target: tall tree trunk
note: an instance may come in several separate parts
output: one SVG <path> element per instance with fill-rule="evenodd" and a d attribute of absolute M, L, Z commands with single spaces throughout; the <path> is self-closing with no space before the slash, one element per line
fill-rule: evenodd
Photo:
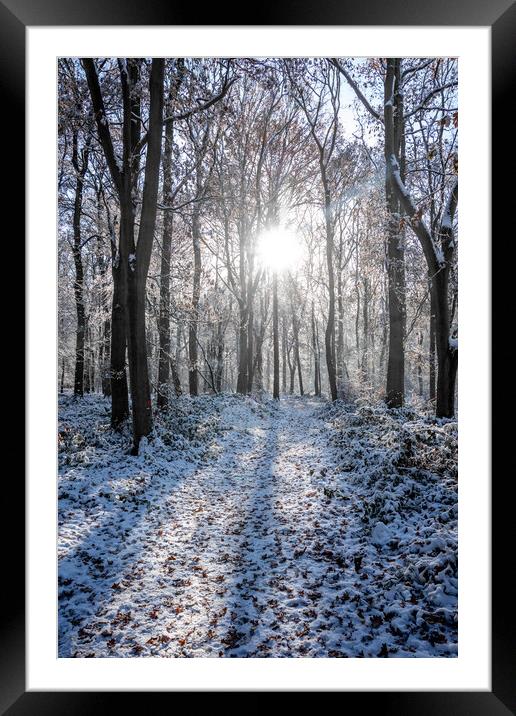
<path fill-rule="evenodd" d="M 275 271 L 273 277 L 273 398 L 279 401 L 280 395 L 280 371 L 279 348 L 279 320 L 278 297 L 277 274 Z"/>
<path fill-rule="evenodd" d="M 255 355 L 252 368 L 253 380 L 256 386 L 256 391 L 260 393 L 264 391 L 263 358 L 263 345 L 265 337 L 266 325 L 266 313 L 269 308 L 265 309 L 263 297 L 260 301 L 260 321 L 259 330 L 255 330 L 254 335 Z"/>
<path fill-rule="evenodd" d="M 161 410 L 166 410 L 168 406 L 171 357 L 170 353 L 171 347 L 170 324 L 170 277 L 171 251 L 173 227 L 173 215 L 171 211 L 165 211 L 163 222 L 162 245 L 160 269 L 160 291 L 158 329 L 159 345 L 158 358 L 157 407 Z M 166 124 L 163 158 L 163 201 L 166 206 L 170 206 L 173 200 L 172 193 L 172 158 L 173 136 L 173 122 Z M 171 107 L 172 93 L 170 94 L 168 106 Z"/>
<path fill-rule="evenodd" d="M 294 344 L 294 353 L 295 365 L 297 366 L 299 387 L 300 395 L 303 396 L 304 394 L 304 389 L 302 375 L 301 361 L 300 357 L 299 336 L 299 322 L 293 315 Z"/>
<path fill-rule="evenodd" d="M 111 395 L 110 360 L 110 320 L 106 318 L 103 322 L 101 340 L 102 347 L 101 358 L 101 382 L 102 392 L 105 397 L 110 397 Z"/>
<path fill-rule="evenodd" d="M 337 311 L 338 315 L 337 322 L 338 327 L 337 338 L 337 350 L 336 354 L 337 358 L 337 391 L 340 398 L 344 398 L 344 310 L 342 278 L 342 273 L 340 268 L 338 272 L 337 291 Z M 339 265 L 341 260 L 341 255 L 339 258 Z"/>
<path fill-rule="evenodd" d="M 320 396 L 321 392 L 320 377 L 320 366 L 319 368 L 320 359 L 319 350 L 316 332 L 316 328 L 314 304 L 312 300 L 311 324 L 312 332 L 312 346 L 314 358 L 314 390 L 316 396 Z"/>
<path fill-rule="evenodd" d="M 74 392 L 74 396 L 82 396 L 84 392 L 84 368 L 85 358 L 84 354 L 85 336 L 85 312 L 83 292 L 83 274 L 82 259 L 79 251 L 74 251 L 75 275 L 74 288 L 77 322 L 76 338 L 75 361 Z"/>
<path fill-rule="evenodd" d="M 423 382 L 423 372 L 422 368 L 423 356 L 423 333 L 419 331 L 418 336 L 418 343 L 417 366 L 417 371 L 418 385 L 419 395 L 422 399 L 424 393 Z"/>
<path fill-rule="evenodd" d="M 401 178 L 404 174 L 403 149 L 403 128 L 402 124 L 403 110 L 399 91 L 400 59 L 387 59 L 387 69 L 384 90 L 384 114 L 386 171 L 385 186 L 387 211 L 388 215 L 387 236 L 388 298 L 389 322 L 389 343 L 386 392 L 386 402 L 389 407 L 395 408 L 403 406 L 404 396 L 404 384 L 405 362 L 404 350 L 405 328 L 405 276 L 403 239 L 400 226 L 400 204 L 394 188 L 389 164 L 393 155 L 398 159 Z"/>
<path fill-rule="evenodd" d="M 326 253 L 328 277 L 328 297 L 329 301 L 327 322 L 325 334 L 325 351 L 331 399 L 334 402 L 337 398 L 336 363 L 335 336 L 335 293 L 333 259 L 333 227 L 331 217 L 331 199 L 326 180 L 324 177 L 325 210 L 326 218 Z M 325 177 L 325 171 L 323 175 Z"/>
<path fill-rule="evenodd" d="M 289 363 L 290 382 L 289 385 L 289 394 L 292 395 L 294 394 L 295 386 L 295 380 L 296 364 L 294 360 L 291 364 Z"/>
<path fill-rule="evenodd" d="M 200 297 L 201 263 L 200 234 L 200 223 L 198 210 L 194 210 L 192 221 L 192 231 L 194 262 L 194 269 L 192 299 L 192 313 L 189 324 L 189 390 L 191 396 L 198 396 L 198 313 Z"/>
<path fill-rule="evenodd" d="M 127 181 L 123 182 L 121 173 L 116 159 L 95 64 L 93 58 L 83 58 L 82 62 L 90 92 L 99 137 L 110 173 L 118 194 L 120 205 L 120 236 L 118 248 L 116 244 L 114 227 L 110 227 L 112 252 L 113 295 L 112 299 L 110 367 L 112 408 L 111 415 L 111 426 L 117 429 L 129 415 L 126 367 L 127 283 L 127 256 L 123 261 L 123 236 L 133 229 L 133 222 L 130 186 L 127 192 Z M 126 171 L 130 166 L 126 165 Z"/>
<path fill-rule="evenodd" d="M 356 363 L 357 371 L 361 370 L 360 369 L 360 323 L 361 301 L 361 296 L 360 292 L 358 274 L 358 269 L 357 271 L 355 288 L 356 296 L 356 302 L 355 325 L 355 337 L 356 359 Z"/>
<path fill-rule="evenodd" d="M 454 416 L 455 410 L 455 389 L 458 361 L 458 352 L 451 339 L 450 332 L 450 314 L 448 300 L 448 289 L 449 267 L 447 263 L 432 279 L 432 287 L 436 309 L 436 341 L 437 363 L 436 416 L 450 418 Z"/>
<path fill-rule="evenodd" d="M 85 317 L 84 331 L 83 360 L 83 373 L 84 393 L 89 393 L 92 391 L 91 382 L 91 369 L 90 360 L 89 337 L 89 324 L 88 317 Z"/>
<path fill-rule="evenodd" d="M 364 277 L 363 282 L 364 291 L 363 300 L 363 335 L 362 358 L 361 372 L 363 381 L 367 382 L 369 378 L 368 372 L 369 350 L 369 281 L 367 277 Z"/>
<path fill-rule="evenodd" d="M 152 428 L 152 416 L 147 355 L 146 330 L 146 283 L 155 229 L 161 149 L 161 139 L 163 116 L 163 95 L 164 59 L 152 59 L 150 79 L 150 101 L 147 152 L 141 214 L 136 251 L 128 255 L 128 341 L 133 424 L 133 452 L 137 454 L 141 438 L 148 435 Z"/>
<path fill-rule="evenodd" d="M 217 336 L 216 366 L 216 388 L 219 393 L 222 391 L 223 376 L 224 368 L 224 334 L 222 321 L 219 321 Z"/>
<path fill-rule="evenodd" d="M 285 318 L 282 314 L 282 390 L 285 395 L 287 388 L 287 338 L 286 331 Z"/>
<path fill-rule="evenodd" d="M 126 263 L 122 261 L 118 250 L 113 259 L 112 271 L 113 281 L 113 289 L 111 319 L 110 374 L 111 396 L 111 426 L 116 429 L 128 418 L 129 412 L 128 386 L 126 364 L 126 312 L 127 292 Z M 132 226 L 132 218 L 124 216 L 127 211 L 121 207 L 121 214 L 120 237 L 122 232 L 128 230 L 127 222 Z M 128 210 L 132 213 L 132 207 Z"/>
<path fill-rule="evenodd" d="M 435 356 L 436 346 L 435 331 L 436 311 L 434 291 L 432 291 L 431 284 L 431 279 L 430 281 L 430 325 L 429 348 L 429 398 L 431 402 L 435 402 L 436 396 L 436 363 Z"/>
<path fill-rule="evenodd" d="M 249 303 L 247 333 L 247 387 L 246 391 L 249 395 L 252 391 L 254 375 L 254 314 L 252 288 L 250 284 L 247 292 Z M 249 284 L 251 283 L 252 269 L 252 265 L 250 261 L 250 273 Z"/>
<path fill-rule="evenodd" d="M 163 226 L 161 259 L 160 270 L 160 297 L 158 326 L 159 342 L 158 365 L 158 384 L 157 405 L 158 409 L 165 410 L 168 406 L 170 369 L 172 372 L 176 395 L 181 392 L 179 380 L 171 354 L 170 313 L 170 273 L 173 226 L 173 215 L 172 211 L 165 211 Z M 165 127 L 165 137 L 163 155 L 163 201 L 166 206 L 172 206 L 173 199 L 173 122 L 168 122 Z M 184 69 L 184 60 L 180 57 L 176 62 L 176 75 L 170 86 L 167 104 L 167 114 L 171 115 L 173 110 L 173 103 L 176 98 L 183 79 Z"/>
<path fill-rule="evenodd" d="M 241 394 L 245 394 L 247 390 L 247 369 L 248 365 L 247 342 L 248 330 L 247 332 L 248 321 L 247 310 L 243 301 L 240 301 L 239 328 L 238 340 L 239 344 L 238 361 L 237 392 Z"/>
<path fill-rule="evenodd" d="M 81 232 L 81 222 L 83 191 L 84 179 L 88 165 L 89 145 L 86 145 L 82 152 L 82 162 L 79 164 L 78 137 L 78 131 L 73 132 L 73 148 L 72 161 L 76 176 L 73 218 L 73 255 L 75 271 L 74 292 L 76 307 L 77 327 L 76 336 L 74 391 L 74 396 L 82 396 L 84 392 L 85 339 L 86 323 L 84 297 L 84 273 L 82 259 Z"/>

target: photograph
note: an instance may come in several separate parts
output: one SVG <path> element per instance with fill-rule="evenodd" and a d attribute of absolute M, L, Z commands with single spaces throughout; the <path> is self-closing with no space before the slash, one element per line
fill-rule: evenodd
<path fill-rule="evenodd" d="M 57 346 L 57 658 L 392 658 L 458 659 L 458 606 L 458 311 L 459 58 L 450 56 L 178 57 L 60 56 L 56 62 Z"/>

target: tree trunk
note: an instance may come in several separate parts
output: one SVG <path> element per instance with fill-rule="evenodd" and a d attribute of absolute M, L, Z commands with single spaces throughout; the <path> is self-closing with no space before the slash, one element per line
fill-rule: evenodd
<path fill-rule="evenodd" d="M 64 384 L 65 374 L 66 362 L 63 356 L 62 361 L 61 379 L 60 386 L 60 393 L 62 394 L 64 391 Z"/>
<path fill-rule="evenodd" d="M 435 354 L 436 348 L 435 329 L 436 311 L 434 293 L 431 288 L 431 280 L 430 283 L 430 326 L 429 349 L 429 398 L 431 402 L 435 402 L 436 396 L 436 367 Z"/>
<path fill-rule="evenodd" d="M 295 384 L 295 378 L 296 366 L 295 361 L 289 364 L 290 383 L 289 384 L 289 394 L 292 395 L 294 394 Z"/>
<path fill-rule="evenodd" d="M 355 325 L 355 338 L 356 360 L 357 371 L 361 370 L 360 369 L 360 322 L 361 302 L 361 298 L 359 286 L 358 281 L 358 269 L 357 271 L 355 288 L 356 296 L 356 302 Z"/>
<path fill-rule="evenodd" d="M 337 343 L 337 391 L 340 398 L 344 398 L 344 372 L 343 368 L 344 362 L 344 305 L 342 291 L 342 273 L 339 269 L 338 275 L 337 290 L 337 309 L 338 315 L 337 322 L 338 326 Z M 339 258 L 339 263 L 340 265 L 341 256 Z"/>
<path fill-rule="evenodd" d="M 331 206 L 331 200 L 329 191 L 326 186 L 326 182 L 324 179 L 325 187 L 326 239 L 326 252 L 328 276 L 328 296 L 329 300 L 328 315 L 325 336 L 325 351 L 331 399 L 334 402 L 337 398 L 336 363 L 335 338 L 335 293 L 333 263 L 333 229 L 330 218 Z"/>
<path fill-rule="evenodd" d="M 168 406 L 171 357 L 170 353 L 171 347 L 170 324 L 170 269 L 173 226 L 173 215 L 171 211 L 166 211 L 163 221 L 162 245 L 160 269 L 160 293 L 158 327 L 159 340 L 158 363 L 157 398 L 157 407 L 161 410 L 166 410 Z M 165 140 L 163 158 L 163 201 L 166 206 L 172 205 L 172 157 L 173 135 L 173 122 L 166 124 L 165 133 Z"/>
<path fill-rule="evenodd" d="M 283 314 L 282 316 L 282 389 L 283 393 L 286 393 L 287 387 L 287 341 L 285 319 Z"/>
<path fill-rule="evenodd" d="M 77 322 L 76 338 L 75 361 L 74 392 L 74 396 L 82 396 L 84 392 L 84 368 L 85 358 L 84 354 L 85 336 L 85 311 L 83 293 L 83 274 L 82 259 L 80 255 L 80 251 L 74 249 L 75 277 L 74 288 Z"/>
<path fill-rule="evenodd" d="M 173 215 L 172 211 L 165 211 L 163 223 L 162 246 L 160 273 L 160 297 L 158 327 L 159 341 L 158 366 L 158 383 L 157 406 L 159 410 L 164 410 L 168 407 L 170 370 L 173 378 L 176 395 L 181 393 L 179 378 L 171 354 L 170 313 L 170 271 L 173 225 Z M 172 175 L 173 153 L 173 122 L 168 122 L 165 127 L 165 137 L 163 155 L 163 201 L 166 206 L 171 206 L 173 202 L 173 179 Z M 183 79 L 184 61 L 179 57 L 176 66 L 177 73 L 174 80 L 171 84 L 167 104 L 167 113 L 172 114 L 173 104 Z"/>
<path fill-rule="evenodd" d="M 113 289 L 111 319 L 110 375 L 111 393 L 111 426 L 116 429 L 127 419 L 129 412 L 128 385 L 126 367 L 126 295 L 127 289 L 126 264 L 121 261 L 120 253 L 118 251 L 113 260 L 112 272 L 113 280 Z M 128 227 L 122 228 L 128 221 L 132 224 L 132 219 L 125 217 L 126 210 L 121 208 L 121 223 L 120 232 L 127 231 Z M 132 213 L 131 206 L 128 210 Z"/>
<path fill-rule="evenodd" d="M 403 239 L 400 227 L 400 204 L 394 188 L 389 163 L 393 155 L 400 160 L 400 174 L 403 179 L 404 168 L 400 153 L 402 146 L 403 129 L 401 120 L 402 114 L 402 103 L 400 102 L 398 81 L 400 69 L 400 59 L 388 59 L 384 91 L 384 107 L 386 176 L 385 181 L 386 203 L 388 216 L 387 235 L 388 297 L 389 323 L 389 343 L 386 392 L 386 404 L 392 408 L 402 407 L 404 399 L 404 376 L 405 370 L 404 349 L 405 327 L 405 276 Z M 396 103 L 396 114 L 393 112 Z"/>
<path fill-rule="evenodd" d="M 121 217 L 119 247 L 115 246 L 114 227 L 111 232 L 112 240 L 112 265 L 113 287 L 111 323 L 111 349 L 110 353 L 111 395 L 112 401 L 111 422 L 112 428 L 118 428 L 125 420 L 129 414 L 126 368 L 126 357 L 127 271 L 127 256 L 123 261 L 123 238 L 129 231 L 132 235 L 134 221 L 132 214 L 131 191 L 127 191 L 128 181 L 122 182 L 122 175 L 116 160 L 95 64 L 93 58 L 83 58 L 82 62 L 85 72 L 93 106 L 98 133 L 108 167 L 119 197 Z M 131 118 L 129 113 L 129 125 L 124 121 L 126 132 L 131 125 Z M 126 148 L 125 153 L 127 158 L 130 149 Z M 124 135 L 124 145 L 128 140 Z M 125 168 L 129 171 L 129 164 Z"/>
<path fill-rule="evenodd" d="M 422 398 L 424 394 L 423 379 L 423 371 L 422 367 L 423 357 L 423 333 L 419 331 L 417 343 L 418 347 L 417 360 L 416 358 L 417 372 L 418 386 L 419 396 Z"/>
<path fill-rule="evenodd" d="M 455 388 L 458 360 L 458 353 L 456 347 L 451 343 L 450 334 L 450 315 L 448 301 L 448 285 L 449 269 L 446 264 L 432 279 L 432 288 L 436 310 L 436 341 L 437 363 L 436 417 L 453 418 L 455 411 Z"/>
<path fill-rule="evenodd" d="M 247 334 L 247 387 L 246 391 L 249 395 L 252 391 L 254 375 L 254 315 L 253 302 L 251 286 L 250 285 L 247 292 L 249 304 Z M 250 263 L 250 273 L 252 269 Z"/>
<path fill-rule="evenodd" d="M 84 393 L 90 393 L 92 389 L 91 386 L 91 366 L 90 361 L 89 338 L 89 324 L 87 316 L 85 319 L 84 332 L 84 336 L 83 353 L 84 357 L 83 362 L 83 375 Z"/>
<path fill-rule="evenodd" d="M 293 319 L 294 339 L 295 365 L 297 366 L 299 387 L 300 395 L 303 396 L 304 392 L 301 363 L 300 357 L 299 338 L 299 322 L 294 316 Z"/>
<path fill-rule="evenodd" d="M 102 392 L 104 396 L 111 397 L 110 357 L 110 330 L 111 326 L 109 318 L 103 321 L 102 334 L 102 347 L 101 376 Z"/>
<path fill-rule="evenodd" d="M 82 165 L 79 165 L 78 138 L 78 133 L 76 130 L 73 135 L 73 150 L 72 161 L 76 175 L 76 180 L 73 219 L 73 255 L 75 271 L 74 292 L 76 307 L 77 327 L 76 336 L 74 391 L 74 396 L 83 396 L 84 390 L 85 340 L 86 322 L 84 300 L 84 273 L 82 259 L 81 232 L 81 220 L 84 177 L 87 169 L 89 149 L 87 144 L 82 153 Z"/>
<path fill-rule="evenodd" d="M 363 280 L 364 293 L 363 298 L 363 335 L 362 358 L 361 372 L 363 380 L 366 384 L 369 378 L 368 372 L 369 352 L 369 282 L 366 276 Z"/>
<path fill-rule="evenodd" d="M 163 115 L 163 89 L 164 59 L 153 59 L 151 69 L 149 122 L 147 152 L 140 224 L 136 252 L 128 254 L 128 341 L 133 424 L 133 452 L 137 454 L 141 438 L 148 435 L 152 428 L 152 416 L 147 356 L 145 306 L 146 308 L 146 283 L 155 229 L 161 149 L 161 139 Z"/>
<path fill-rule="evenodd" d="M 279 353 L 279 327 L 278 298 L 277 275 L 274 271 L 273 278 L 273 398 L 279 401 L 280 395 L 280 376 Z"/>
<path fill-rule="evenodd" d="M 224 368 L 224 332 L 225 332 L 223 320 L 221 318 L 218 323 L 217 330 L 216 359 L 216 386 L 217 392 L 221 393 Z"/>
<path fill-rule="evenodd" d="M 247 369 L 248 365 L 247 346 L 247 328 L 248 320 L 247 311 L 244 303 L 240 300 L 239 334 L 238 339 L 239 343 L 237 389 L 237 392 L 241 394 L 245 394 L 247 390 Z"/>
<path fill-rule="evenodd" d="M 320 377 L 320 366 L 319 368 L 320 359 L 318 343 L 316 332 L 315 314 L 313 301 L 312 304 L 311 324 L 312 332 L 312 346 L 314 357 L 314 391 L 316 396 L 320 396 L 321 392 Z"/>

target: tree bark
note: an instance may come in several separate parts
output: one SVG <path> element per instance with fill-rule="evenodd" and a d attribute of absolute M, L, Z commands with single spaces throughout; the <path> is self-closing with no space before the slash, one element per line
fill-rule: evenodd
<path fill-rule="evenodd" d="M 318 342 L 316 330 L 314 303 L 312 302 L 311 324 L 312 332 L 312 346 L 314 357 L 314 391 L 316 396 L 320 396 L 321 392 L 320 377 L 320 359 Z"/>
<path fill-rule="evenodd" d="M 419 331 L 418 336 L 418 343 L 417 366 L 417 371 L 418 385 L 419 395 L 422 399 L 424 393 L 423 384 L 423 372 L 422 368 L 423 354 L 423 333 Z"/>
<path fill-rule="evenodd" d="M 110 375 L 111 393 L 111 426 L 116 429 L 125 422 L 129 415 L 128 384 L 126 366 L 126 312 L 127 290 L 126 263 L 122 263 L 119 250 L 117 250 L 112 263 L 113 291 L 111 317 Z M 123 207 L 121 202 L 121 213 L 120 238 L 123 231 L 129 230 L 127 224 L 129 219 L 126 215 L 128 211 L 132 214 L 132 207 Z M 130 216 L 129 221 L 132 227 L 132 220 Z"/>
<path fill-rule="evenodd" d="M 287 338 L 286 331 L 285 318 L 282 313 L 282 389 L 283 393 L 286 393 L 287 387 Z"/>
<path fill-rule="evenodd" d="M 168 406 L 170 368 L 173 364 L 170 353 L 171 349 L 170 320 L 170 276 L 171 254 L 173 227 L 173 215 L 171 211 L 165 211 L 163 222 L 162 247 L 160 269 L 160 297 L 158 327 L 159 338 L 157 407 L 161 410 L 166 410 Z M 173 202 L 173 184 L 172 169 L 173 147 L 173 122 L 166 123 L 163 157 L 163 201 L 166 206 L 171 206 Z M 178 73 L 170 89 L 168 100 L 168 114 L 172 114 L 173 104 L 182 80 L 182 67 L 181 60 L 178 60 Z M 174 381 L 177 394 L 177 374 Z"/>
<path fill-rule="evenodd" d="M 400 59 L 387 59 L 387 69 L 384 88 L 384 116 L 386 172 L 385 181 L 386 203 L 388 216 L 387 235 L 388 299 L 389 323 L 389 341 L 386 395 L 386 403 L 390 408 L 403 407 L 404 393 L 405 360 L 404 351 L 405 329 L 405 276 L 403 239 L 400 228 L 399 200 L 395 190 L 389 165 L 392 156 L 399 159 L 403 133 L 402 120 L 402 105 L 400 101 L 398 81 L 400 70 Z M 404 166 L 400 163 L 400 174 L 403 175 Z"/>
<path fill-rule="evenodd" d="M 189 354 L 189 390 L 191 396 L 198 396 L 198 340 L 197 336 L 198 322 L 198 313 L 200 297 L 201 265 L 200 230 L 200 219 L 198 210 L 196 208 L 193 213 L 192 222 L 192 233 L 194 264 L 193 284 L 192 293 L 192 310 L 189 325 L 189 338 L 188 342 Z"/>
<path fill-rule="evenodd" d="M 240 300 L 239 329 L 238 342 L 239 340 L 237 388 L 237 392 L 241 394 L 245 394 L 247 390 L 247 368 L 248 364 L 247 349 L 247 327 L 248 323 L 247 310 L 242 299 Z"/>
<path fill-rule="evenodd" d="M 297 318 L 293 316 L 294 341 L 295 363 L 297 367 L 298 375 L 298 379 L 300 395 L 303 396 L 304 392 L 300 354 L 299 339 L 299 322 Z"/>
<path fill-rule="evenodd" d="M 338 328 L 337 335 L 337 349 L 336 353 L 337 367 L 337 390 L 339 398 L 343 398 L 345 393 L 344 386 L 344 304 L 342 292 L 343 291 L 342 280 L 342 273 L 340 267 L 338 271 L 337 292 L 337 324 Z M 340 246 L 339 267 L 342 260 L 342 246 Z"/>
<path fill-rule="evenodd" d="M 163 94 L 164 60 L 154 58 L 152 62 L 150 77 L 150 101 L 148 139 L 141 213 L 137 245 L 134 253 L 130 252 L 127 257 L 128 265 L 127 277 L 128 281 L 128 345 L 133 423 L 133 452 L 137 454 L 141 438 L 148 435 L 152 428 L 152 416 L 147 356 L 145 304 L 146 298 L 146 283 L 153 243 L 156 217 L 161 149 L 161 137 L 163 118 Z M 134 114 L 131 107 L 130 117 Z"/>
<path fill-rule="evenodd" d="M 364 293 L 363 296 L 363 309 L 362 313 L 363 317 L 363 336 L 361 372 L 363 381 L 367 382 L 369 378 L 368 364 L 369 362 L 369 281 L 367 277 L 364 277 L 363 282 Z"/>
<path fill-rule="evenodd" d="M 65 370 L 66 366 L 66 362 L 63 356 L 62 361 L 61 375 L 60 388 L 60 393 L 63 394 L 64 390 Z"/>
<path fill-rule="evenodd" d="M 116 429 L 128 418 L 129 410 L 126 365 L 127 266 L 126 261 L 122 261 L 122 235 L 130 230 L 132 234 L 134 221 L 132 214 L 131 192 L 123 189 L 122 174 L 116 160 L 95 64 L 92 58 L 83 58 L 82 62 L 86 76 L 92 102 L 99 137 L 110 173 L 119 198 L 121 219 L 120 224 L 120 235 L 118 247 L 115 245 L 114 228 L 112 234 L 112 263 L 113 289 L 111 319 L 111 336 L 110 369 L 112 409 L 111 414 L 111 426 Z"/>
<path fill-rule="evenodd" d="M 73 218 L 73 255 L 75 271 L 74 292 L 76 307 L 77 327 L 76 336 L 74 391 L 74 395 L 82 398 L 84 391 L 85 341 L 86 321 L 84 299 L 84 273 L 82 259 L 81 232 L 81 221 L 84 180 L 88 165 L 89 149 L 89 142 L 87 142 L 81 153 L 81 162 L 79 162 L 78 133 L 75 129 L 73 136 L 73 145 L 72 162 L 76 176 Z"/>
<path fill-rule="evenodd" d="M 436 310 L 434 293 L 431 288 L 431 278 L 430 281 L 430 325 L 429 348 L 429 400 L 434 403 L 436 398 L 436 373 L 435 346 L 436 342 L 435 337 L 435 322 Z"/>
<path fill-rule="evenodd" d="M 279 319 L 278 296 L 277 275 L 274 271 L 273 278 L 273 398 L 279 401 L 280 395 L 280 370 L 279 347 Z"/>
<path fill-rule="evenodd" d="M 337 390 L 336 369 L 335 332 L 335 288 L 333 263 L 333 241 L 334 237 L 333 227 L 331 219 L 331 199 L 326 177 L 326 172 L 321 161 L 321 173 L 323 177 L 326 224 L 326 253 L 328 276 L 328 296 L 329 302 L 327 323 L 325 333 L 325 350 L 331 400 L 334 401 L 338 398 Z"/>

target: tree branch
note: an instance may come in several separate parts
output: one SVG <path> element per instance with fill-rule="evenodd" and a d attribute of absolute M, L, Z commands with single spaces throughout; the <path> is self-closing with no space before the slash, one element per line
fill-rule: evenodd
<path fill-rule="evenodd" d="M 119 193 L 121 189 L 121 173 L 115 155 L 110 131 L 99 83 L 98 76 L 93 58 L 82 58 L 81 62 L 86 75 L 88 85 L 94 111 L 98 134 L 105 154 L 107 164 L 113 181 Z"/>
<path fill-rule="evenodd" d="M 383 123 L 383 118 L 380 113 L 375 110 L 363 94 L 357 84 L 337 58 L 330 58 L 329 62 L 338 69 L 340 73 L 344 76 L 348 83 L 354 91 L 359 100 L 361 101 L 364 106 L 375 119 Z"/>

